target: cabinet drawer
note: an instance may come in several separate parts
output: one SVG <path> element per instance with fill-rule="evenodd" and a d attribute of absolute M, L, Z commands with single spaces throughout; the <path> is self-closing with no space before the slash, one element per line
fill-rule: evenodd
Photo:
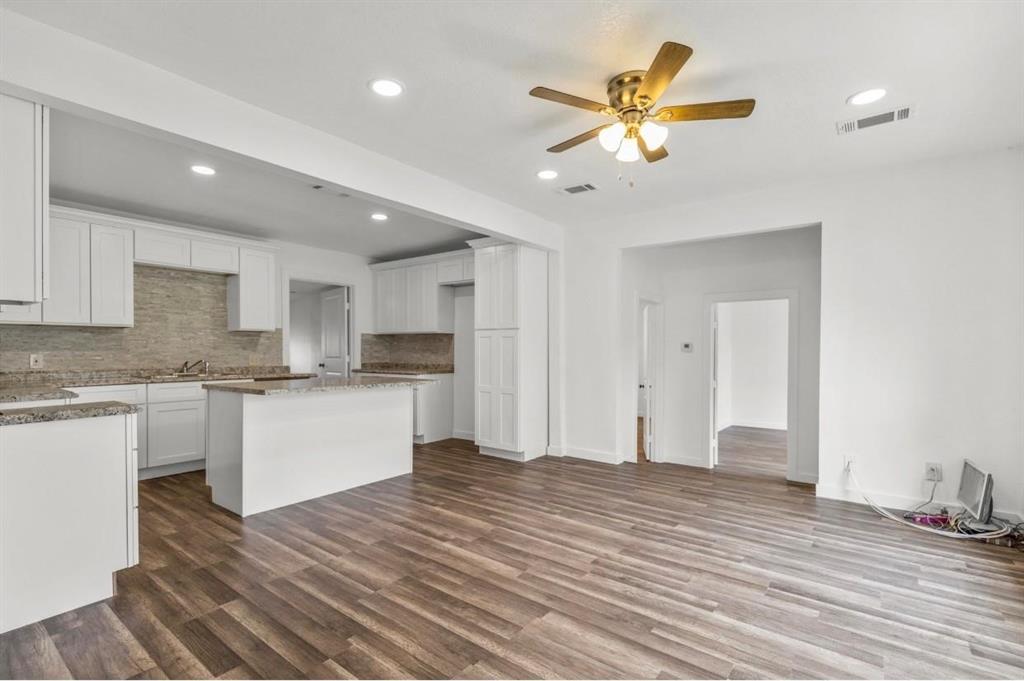
<path fill-rule="evenodd" d="M 191 269 L 214 272 L 235 274 L 239 273 L 239 247 L 210 241 L 192 240 L 191 245 Z"/>
<path fill-rule="evenodd" d="M 188 238 L 164 232 L 152 231 L 145 229 L 135 229 L 135 235 L 134 258 L 135 262 L 148 264 L 163 265 L 174 267 L 188 267 L 190 263 L 190 242 Z"/>
<path fill-rule="evenodd" d="M 80 395 L 71 401 L 76 402 L 85 402 L 106 401 L 110 400 L 124 402 L 130 404 L 144 404 L 146 400 L 146 384 L 141 384 L 73 387 L 66 388 Z"/>
<path fill-rule="evenodd" d="M 156 384 L 148 384 L 148 403 L 168 402 L 188 400 L 205 399 L 205 391 L 202 387 L 202 382 L 198 381 Z"/>

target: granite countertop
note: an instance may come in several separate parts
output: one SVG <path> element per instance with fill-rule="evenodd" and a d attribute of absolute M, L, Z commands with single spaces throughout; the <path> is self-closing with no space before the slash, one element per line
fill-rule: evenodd
<path fill-rule="evenodd" d="M 353 373 L 371 373 L 405 375 L 442 374 L 454 373 L 454 366 L 450 364 L 402 363 L 363 363 L 362 368 L 353 370 Z"/>
<path fill-rule="evenodd" d="M 64 388 L 116 385 L 252 379 L 257 380 L 311 378 L 316 374 L 290 372 L 285 366 L 228 368 L 204 374 L 194 374 L 178 377 L 172 369 L 145 369 L 88 371 L 24 372 L 0 373 L 0 403 L 16 399 L 4 399 L 8 395 L 18 395 L 17 401 L 67 398 L 78 396 L 73 393 L 58 394 Z"/>
<path fill-rule="evenodd" d="M 114 401 L 93 402 L 18 409 L 14 408 L 6 409 L 0 409 L 0 426 L 20 425 L 34 423 L 69 420 L 136 413 L 138 410 L 136 406 Z"/>
<path fill-rule="evenodd" d="M 40 386 L 16 386 L 0 388 L 0 403 L 15 403 L 46 400 L 62 399 L 66 400 L 78 397 L 77 393 L 50 385 L 42 385 Z"/>
<path fill-rule="evenodd" d="M 252 379 L 258 381 L 277 380 L 289 380 L 313 378 L 318 374 L 307 373 L 263 374 L 245 374 L 212 372 L 208 374 L 197 374 L 185 376 L 169 375 L 140 375 L 133 377 L 132 383 L 170 383 L 181 382 L 214 381 Z"/>
<path fill-rule="evenodd" d="M 255 382 L 206 384 L 204 389 L 258 395 L 272 395 L 292 393 L 328 392 L 384 388 L 412 387 L 418 385 L 432 383 L 436 381 L 401 378 L 356 377 L 349 378 L 316 378 L 300 380 L 270 380 Z"/>

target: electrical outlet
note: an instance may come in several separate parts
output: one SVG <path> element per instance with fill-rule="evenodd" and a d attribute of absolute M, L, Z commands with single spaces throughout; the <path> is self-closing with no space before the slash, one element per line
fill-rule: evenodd
<path fill-rule="evenodd" d="M 38 354 L 30 354 L 29 359 L 29 364 L 30 368 L 38 369 L 43 367 L 43 359 L 42 355 Z"/>
<path fill-rule="evenodd" d="M 943 477 L 941 464 L 930 462 L 925 464 L 925 479 L 928 481 L 932 481 L 937 482 L 942 481 Z"/>

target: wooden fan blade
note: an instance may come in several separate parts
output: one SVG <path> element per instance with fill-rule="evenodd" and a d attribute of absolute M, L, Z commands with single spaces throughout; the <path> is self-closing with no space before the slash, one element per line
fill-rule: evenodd
<path fill-rule="evenodd" d="M 563 142 L 553 146 L 547 149 L 548 152 L 559 153 L 596 137 L 603 130 L 612 124 L 603 125 L 583 133 Z"/>
<path fill-rule="evenodd" d="M 755 106 L 755 99 L 743 99 L 726 101 L 687 105 L 670 106 L 659 109 L 653 116 L 656 120 L 663 122 L 675 122 L 735 118 L 744 118 L 750 115 Z"/>
<path fill-rule="evenodd" d="M 660 98 L 673 79 L 692 54 L 692 49 L 687 46 L 672 42 L 664 42 L 643 79 L 633 99 L 641 106 L 647 108 Z"/>
<path fill-rule="evenodd" d="M 604 104 L 565 93 L 557 91 L 544 87 L 536 87 L 531 90 L 529 94 L 535 97 L 558 103 L 588 110 L 607 115 L 616 115 L 614 109 Z"/>
<path fill-rule="evenodd" d="M 638 137 L 639 148 L 646 161 L 652 163 L 663 159 L 668 156 L 668 152 L 663 145 L 654 150 L 649 150 L 642 137 Z"/>

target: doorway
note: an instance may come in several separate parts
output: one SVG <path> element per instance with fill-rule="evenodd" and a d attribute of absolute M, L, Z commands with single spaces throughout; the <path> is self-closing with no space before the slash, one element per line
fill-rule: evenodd
<path fill-rule="evenodd" d="M 638 324 L 637 331 L 637 396 L 636 463 L 641 464 L 657 461 L 657 415 L 660 368 L 660 343 L 661 305 L 655 301 L 641 298 L 638 302 L 637 313 Z"/>
<path fill-rule="evenodd" d="M 289 315 L 288 360 L 292 371 L 299 373 L 314 373 L 320 376 L 348 377 L 351 373 L 351 308 L 349 287 L 310 281 L 292 279 L 289 283 Z"/>
<path fill-rule="evenodd" d="M 751 300 L 718 301 L 711 304 L 710 442 L 712 465 L 719 470 L 743 475 L 786 479 L 788 469 L 790 374 L 790 337 L 789 300 L 782 298 L 762 298 Z"/>

